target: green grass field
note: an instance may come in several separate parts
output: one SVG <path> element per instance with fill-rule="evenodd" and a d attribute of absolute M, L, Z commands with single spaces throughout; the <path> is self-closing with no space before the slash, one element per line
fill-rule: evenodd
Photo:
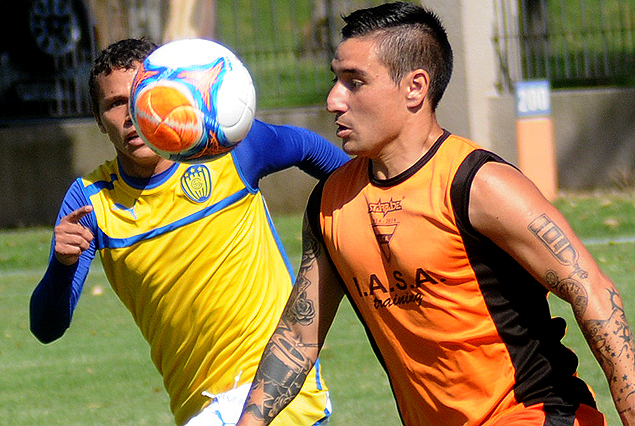
<path fill-rule="evenodd" d="M 43 273 L 49 249 L 50 228 L 0 232 L 0 425 L 22 426 L 45 425 L 49 426 L 96 425 L 172 425 L 168 401 L 159 376 L 150 362 L 148 348 L 128 313 L 113 294 L 98 263 L 93 266 L 71 328 L 63 338 L 47 346 L 37 343 L 28 330 L 28 301 L 31 292 Z M 344 301 L 321 357 L 334 404 L 331 426 L 358 425 L 396 426 L 400 424 L 385 376 L 371 352 L 365 336 L 348 304 Z M 635 243 L 620 238 L 635 236 L 635 194 L 594 194 L 581 196 L 567 195 L 555 201 L 601 265 L 621 291 L 631 324 L 635 324 L 635 294 L 632 290 L 635 270 Z M 619 424 L 602 374 L 579 332 L 566 306 L 552 297 L 554 314 L 566 317 L 570 327 L 565 341 L 580 357 L 580 375 L 592 385 L 597 394 L 600 406 L 608 415 L 610 426 Z M 294 264 L 298 265 L 300 246 L 300 216 L 280 216 L 276 223 Z"/>

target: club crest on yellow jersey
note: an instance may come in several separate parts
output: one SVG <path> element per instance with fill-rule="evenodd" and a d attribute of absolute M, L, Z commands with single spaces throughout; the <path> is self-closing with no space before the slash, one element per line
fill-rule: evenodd
<path fill-rule="evenodd" d="M 188 198 L 197 203 L 205 202 L 211 196 L 212 186 L 211 175 L 209 170 L 204 164 L 197 164 L 187 168 L 180 180 L 182 189 Z"/>

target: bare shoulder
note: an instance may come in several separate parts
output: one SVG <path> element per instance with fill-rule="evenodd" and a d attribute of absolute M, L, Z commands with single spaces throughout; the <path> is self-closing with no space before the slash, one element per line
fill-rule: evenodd
<path fill-rule="evenodd" d="M 483 165 L 476 175 L 470 190 L 470 200 L 469 213 L 472 226 L 479 231 L 485 231 L 492 226 L 497 226 L 508 220 L 518 220 L 524 222 L 548 210 L 554 209 L 531 180 L 511 165 L 503 163 L 490 162 Z"/>

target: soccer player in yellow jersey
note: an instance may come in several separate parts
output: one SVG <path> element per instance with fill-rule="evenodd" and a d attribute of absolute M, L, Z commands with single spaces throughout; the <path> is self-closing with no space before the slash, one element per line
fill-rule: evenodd
<path fill-rule="evenodd" d="M 97 124 L 113 143 L 117 156 L 73 183 L 64 198 L 55 228 L 48 270 L 32 295 L 30 312 L 32 333 L 44 343 L 60 338 L 69 325 L 91 263 L 97 252 L 113 289 L 130 312 L 150 346 L 152 360 L 163 378 L 177 425 L 212 425 L 236 422 L 266 342 L 273 331 L 292 287 L 292 272 L 258 187 L 260 177 L 294 165 L 321 179 L 349 158 L 327 141 L 306 130 L 294 127 L 269 125 L 256 120 L 248 136 L 235 149 L 221 157 L 199 164 L 177 164 L 159 157 L 142 142 L 131 122 L 128 105 L 131 82 L 140 64 L 157 46 L 148 40 L 126 39 L 109 46 L 96 60 L 89 81 L 94 114 Z M 328 393 L 318 365 L 312 370 L 297 399 L 283 413 L 278 425 L 312 425 L 325 423 L 331 411 Z"/>
<path fill-rule="evenodd" d="M 366 327 L 390 379 L 402 421 L 407 426 L 547 426 L 603 426 L 605 422 L 588 387 L 575 373 L 578 358 L 559 342 L 564 334 L 564 321 L 551 317 L 546 298 L 548 291 L 570 303 L 578 323 L 607 378 L 614 402 L 624 425 L 635 425 L 635 342 L 618 292 L 568 225 L 565 219 L 516 168 L 473 142 L 442 129 L 434 112 L 448 83 L 452 68 L 452 51 L 442 24 L 432 12 L 413 4 L 397 2 L 357 11 L 348 16 L 331 66 L 336 79 L 327 99 L 327 109 L 335 114 L 338 135 L 343 141 L 344 151 L 357 156 L 317 186 L 309 201 L 304 224 L 303 262 L 288 304 L 262 357 L 239 426 L 268 424 L 299 389 L 318 354 L 342 297 L 346 294 Z"/>

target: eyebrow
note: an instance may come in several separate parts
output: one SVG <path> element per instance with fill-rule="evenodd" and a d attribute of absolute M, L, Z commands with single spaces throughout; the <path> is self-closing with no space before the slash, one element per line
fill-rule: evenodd
<path fill-rule="evenodd" d="M 339 70 L 337 71 L 341 74 L 359 75 L 359 76 L 363 77 L 367 75 L 367 72 L 359 68 L 354 67 L 346 68 L 346 67 Z M 332 65 L 331 65 L 330 69 L 333 74 L 336 74 L 336 72 Z"/>

